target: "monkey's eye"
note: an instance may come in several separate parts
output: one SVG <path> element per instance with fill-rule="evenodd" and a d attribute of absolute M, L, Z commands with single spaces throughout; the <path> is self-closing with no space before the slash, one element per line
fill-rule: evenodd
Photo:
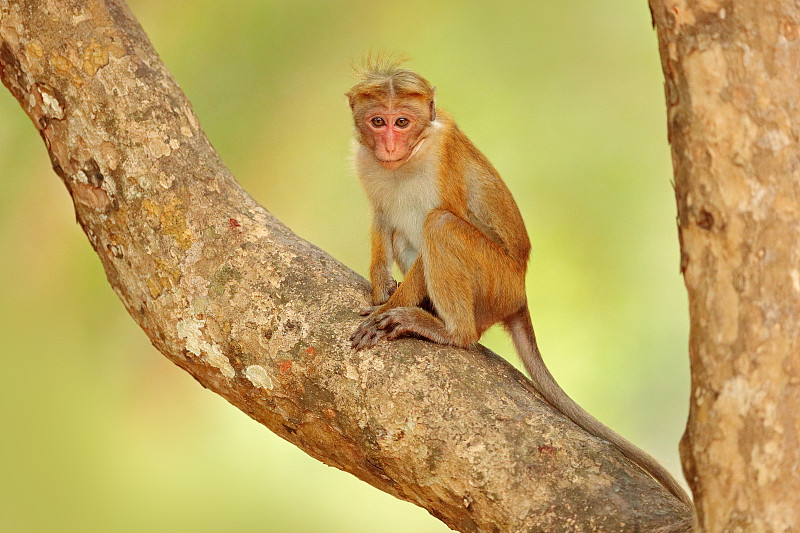
<path fill-rule="evenodd" d="M 385 120 L 381 117 L 373 117 L 370 121 L 371 124 L 375 127 L 382 127 L 386 125 L 386 124 Z"/>
<path fill-rule="evenodd" d="M 395 121 L 395 125 L 400 128 L 405 128 L 409 126 L 410 122 L 409 118 L 404 117 L 400 117 Z"/>

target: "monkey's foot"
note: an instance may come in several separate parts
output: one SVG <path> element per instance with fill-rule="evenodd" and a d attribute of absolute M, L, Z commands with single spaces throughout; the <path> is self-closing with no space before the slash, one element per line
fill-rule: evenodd
<path fill-rule="evenodd" d="M 372 314 L 367 319 L 363 321 L 351 337 L 351 346 L 357 351 L 375 346 L 376 343 L 387 336 L 387 332 L 378 328 L 376 315 Z"/>
<path fill-rule="evenodd" d="M 407 315 L 405 308 L 393 308 L 379 314 L 372 314 L 365 320 L 361 324 L 350 338 L 352 347 L 358 351 L 365 348 L 371 348 L 381 340 L 385 339 L 390 340 L 394 339 L 406 333 L 414 331 L 403 327 L 404 319 Z M 370 313 L 375 310 L 373 308 Z"/>
<path fill-rule="evenodd" d="M 352 347 L 357 350 L 373 347 L 378 342 L 383 339 L 392 340 L 405 335 L 418 335 L 438 342 L 447 343 L 447 340 L 439 340 L 440 335 L 435 335 L 436 324 L 441 322 L 422 309 L 414 307 L 398 307 L 389 309 L 381 313 L 373 313 L 363 322 L 351 337 Z"/>

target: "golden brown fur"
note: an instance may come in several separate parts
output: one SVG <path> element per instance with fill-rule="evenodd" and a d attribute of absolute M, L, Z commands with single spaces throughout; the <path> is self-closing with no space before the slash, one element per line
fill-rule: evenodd
<path fill-rule="evenodd" d="M 359 81 L 348 94 L 357 133 L 356 168 L 373 210 L 371 275 L 373 306 L 362 314 L 369 314 L 350 339 L 357 350 L 375 345 L 379 340 L 414 334 L 440 343 L 463 347 L 476 343 L 485 330 L 499 321 L 509 330 L 517 350 L 537 389 L 552 405 L 590 433 L 611 443 L 689 506 L 692 502 L 674 479 L 655 460 L 589 415 L 560 388 L 545 366 L 538 349 L 528 309 L 525 288 L 525 277 L 531 244 L 515 201 L 494 167 L 445 113 L 436 113 L 433 88 L 423 77 L 392 62 L 367 64 Z M 404 273 L 403 282 L 396 284 L 389 269 L 395 261 Z"/>

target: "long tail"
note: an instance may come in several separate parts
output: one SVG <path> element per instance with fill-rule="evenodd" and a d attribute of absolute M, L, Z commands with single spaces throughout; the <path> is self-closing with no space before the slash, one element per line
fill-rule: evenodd
<path fill-rule="evenodd" d="M 603 424 L 587 412 L 568 396 L 555 380 L 543 361 L 537 345 L 528 307 L 525 305 L 520 311 L 505 321 L 505 326 L 509 331 L 517 351 L 536 388 L 549 403 L 578 425 L 591 434 L 609 442 L 691 509 L 693 504 L 691 499 L 671 474 L 652 457 Z"/>

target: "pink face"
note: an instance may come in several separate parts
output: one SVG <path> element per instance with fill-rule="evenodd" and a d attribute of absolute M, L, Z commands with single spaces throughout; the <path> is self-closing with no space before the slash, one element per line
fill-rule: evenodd
<path fill-rule="evenodd" d="M 383 167 L 389 169 L 397 169 L 408 160 L 421 140 L 420 135 L 425 126 L 419 122 L 412 113 L 402 109 L 382 108 L 368 114 L 364 120 L 364 132 L 370 135 L 372 142 L 372 146 L 375 156 Z"/>

